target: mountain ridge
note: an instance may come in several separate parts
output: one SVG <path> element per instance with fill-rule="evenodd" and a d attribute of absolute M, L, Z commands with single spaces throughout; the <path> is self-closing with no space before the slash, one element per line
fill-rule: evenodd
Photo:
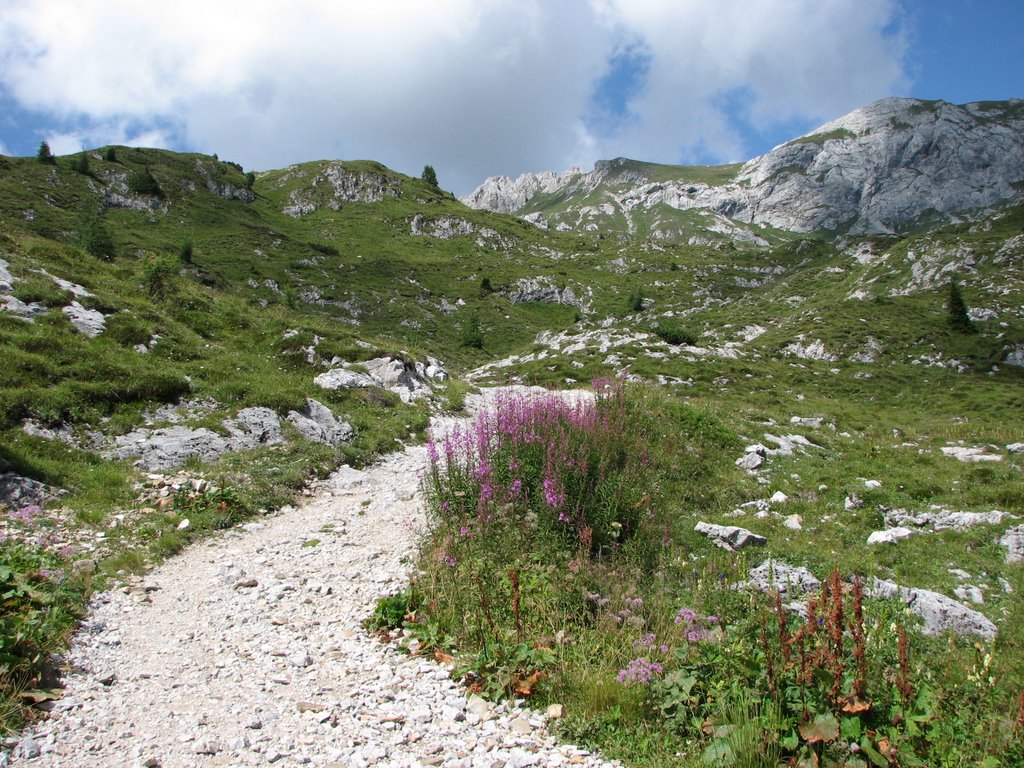
<path fill-rule="evenodd" d="M 852 111 L 741 165 L 705 166 L 672 166 L 621 159 L 598 161 L 589 173 L 574 167 L 562 173 L 546 172 L 489 178 L 461 201 L 471 207 L 517 214 L 538 225 L 564 229 L 625 229 L 627 234 L 689 240 L 698 245 L 710 231 L 766 246 L 770 240 L 758 231 L 765 228 L 789 233 L 890 234 L 906 231 L 927 220 L 950 221 L 955 215 L 1009 200 L 1024 191 L 1024 100 L 960 104 L 891 97 Z M 643 216 L 656 219 L 645 227 Z"/>

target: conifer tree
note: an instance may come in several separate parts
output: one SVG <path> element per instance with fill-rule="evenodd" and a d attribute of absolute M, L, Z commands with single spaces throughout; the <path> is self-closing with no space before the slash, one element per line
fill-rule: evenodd
<path fill-rule="evenodd" d="M 37 152 L 37 158 L 40 162 L 51 165 L 56 163 L 56 159 L 52 153 L 48 144 L 44 139 L 41 143 Z"/>
<path fill-rule="evenodd" d="M 428 164 L 424 168 L 421 178 L 422 180 L 431 186 L 437 188 L 438 186 L 438 179 L 434 168 Z"/>
<path fill-rule="evenodd" d="M 955 280 L 951 280 L 949 286 L 948 309 L 948 323 L 954 331 L 962 333 L 973 333 L 977 330 L 971 321 L 959 286 Z"/>

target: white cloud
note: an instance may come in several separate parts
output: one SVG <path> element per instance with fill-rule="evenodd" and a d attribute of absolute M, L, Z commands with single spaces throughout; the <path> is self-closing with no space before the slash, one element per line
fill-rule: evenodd
<path fill-rule="evenodd" d="M 321 157 L 373 158 L 412 174 L 429 162 L 437 168 L 443 185 L 463 192 L 489 174 L 555 168 L 621 154 L 675 163 L 700 150 L 726 159 L 744 153 L 743 133 L 720 103 L 727 93 L 746 97 L 739 116 L 756 124 L 830 117 L 901 88 L 903 47 L 900 39 L 882 34 L 897 12 L 894 0 L 568 0 L 556 3 L 533 0 L 385 0 L 369 3 L 300 0 L 283 6 L 264 0 L 178 0 L 173 5 L 119 0 L 7 0 L 0 32 L 0 84 L 24 107 L 52 114 L 75 139 L 93 143 L 162 143 L 213 152 L 251 167 L 268 168 Z M 593 112 L 593 90 L 623 41 L 638 43 L 651 56 L 642 88 L 629 98 L 630 118 L 602 129 Z"/>
<path fill-rule="evenodd" d="M 4 142 L 0 142 L 0 155 L 8 156 L 12 156 L 10 152 L 3 143 Z"/>

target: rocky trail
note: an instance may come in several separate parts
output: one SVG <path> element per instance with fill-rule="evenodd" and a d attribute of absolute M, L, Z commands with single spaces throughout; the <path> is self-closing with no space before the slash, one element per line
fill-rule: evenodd
<path fill-rule="evenodd" d="M 153 571 L 137 586 L 98 594 L 68 656 L 67 688 L 48 718 L 25 732 L 10 756 L 0 751 L 0 765 L 57 768 L 155 768 L 282 765 L 345 766 L 456 766 L 498 768 L 537 765 L 608 765 L 584 750 L 560 744 L 546 731 L 544 714 L 466 696 L 446 667 L 379 642 L 360 627 L 379 597 L 402 589 L 426 520 L 419 482 L 427 461 L 425 447 L 411 447 L 363 471 L 343 468 L 318 486 L 308 502 L 232 530 L 192 547 Z"/>

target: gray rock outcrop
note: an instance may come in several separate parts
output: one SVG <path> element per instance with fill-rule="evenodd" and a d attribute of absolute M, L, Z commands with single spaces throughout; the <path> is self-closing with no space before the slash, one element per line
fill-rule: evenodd
<path fill-rule="evenodd" d="M 226 419 L 222 424 L 229 435 L 225 436 L 209 429 L 178 426 L 155 429 L 141 428 L 115 438 L 115 448 L 108 454 L 111 458 L 124 460 L 135 457 L 134 465 L 149 470 L 177 469 L 192 457 L 204 462 L 215 460 L 225 452 L 253 448 L 266 444 L 277 444 L 283 442 L 279 417 L 269 408 L 254 407 L 243 409 L 232 419 Z"/>
<path fill-rule="evenodd" d="M 699 522 L 693 530 L 710 538 L 714 544 L 731 552 L 750 546 L 763 546 L 767 543 L 767 539 L 744 528 L 736 526 L 724 526 L 703 522 Z"/>
<path fill-rule="evenodd" d="M 1006 559 L 1006 563 L 1011 563 L 1024 562 L 1024 525 L 1020 525 L 1006 531 L 1000 542 L 1007 550 Z"/>
<path fill-rule="evenodd" d="M 846 230 L 858 234 L 899 232 L 925 216 L 942 216 L 990 206 L 1017 195 L 1024 176 L 1024 102 L 1018 99 L 960 105 L 906 98 L 887 98 L 849 113 L 742 165 L 731 179 L 709 183 L 686 178 L 683 170 L 679 180 L 655 180 L 626 160 L 600 161 L 591 172 L 523 174 L 517 179 L 491 177 L 462 201 L 472 207 L 508 213 L 536 213 L 526 209 L 537 194 L 558 195 L 565 218 L 583 220 L 586 210 L 607 206 L 618 211 L 651 210 L 661 207 L 700 211 L 711 217 L 725 217 L 739 223 L 770 226 L 795 232 Z M 600 188 L 604 193 L 596 204 L 593 193 Z"/>
<path fill-rule="evenodd" d="M 63 307 L 62 312 L 66 315 L 73 326 L 81 333 L 91 338 L 101 335 L 105 328 L 106 316 L 97 310 L 90 310 L 84 307 L 78 301 L 73 301 L 70 305 Z"/>
<path fill-rule="evenodd" d="M 302 412 L 290 411 L 286 419 L 294 425 L 301 434 L 308 439 L 337 446 L 350 443 L 354 436 L 354 429 L 348 422 L 339 422 L 331 410 L 317 400 L 307 398 L 307 408 Z"/>
<path fill-rule="evenodd" d="M 900 600 L 913 613 L 923 620 L 922 632 L 927 635 L 939 635 L 946 631 L 952 631 L 959 635 L 974 635 L 989 639 L 994 638 L 998 631 L 996 626 L 981 613 L 939 593 L 928 590 L 902 587 L 893 582 L 874 578 L 866 584 L 865 593 L 868 597 Z"/>
<path fill-rule="evenodd" d="M 67 491 L 59 489 L 36 480 L 18 475 L 12 472 L 5 472 L 0 475 L 0 502 L 14 508 L 29 505 L 41 505 L 58 500 L 62 496 L 66 495 Z"/>
<path fill-rule="evenodd" d="M 777 591 L 785 597 L 790 598 L 820 589 L 820 581 L 807 568 L 792 566 L 779 560 L 767 560 L 749 571 L 746 586 L 763 592 Z"/>
<path fill-rule="evenodd" d="M 345 368 L 334 368 L 314 378 L 314 383 L 321 388 L 329 390 L 363 388 L 373 386 L 378 386 L 378 382 L 372 377 L 367 374 Z"/>
<path fill-rule="evenodd" d="M 520 278 L 509 292 L 509 301 L 513 304 L 519 304 L 531 302 L 545 302 L 571 306 L 583 312 L 588 309 L 584 301 L 568 286 L 559 287 L 547 277 L 534 277 L 532 278 Z"/>

